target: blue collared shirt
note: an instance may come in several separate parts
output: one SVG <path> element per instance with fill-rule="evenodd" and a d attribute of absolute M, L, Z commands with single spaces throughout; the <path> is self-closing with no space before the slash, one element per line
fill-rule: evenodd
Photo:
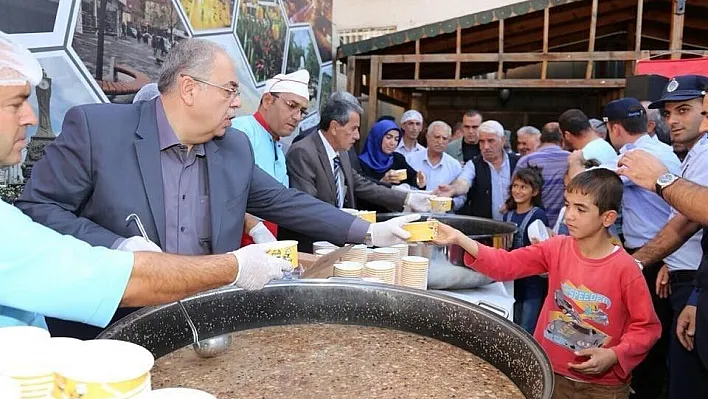
<path fill-rule="evenodd" d="M 516 170 L 531 166 L 540 168 L 543 177 L 542 200 L 550 226 L 555 226 L 559 214 L 564 205 L 564 196 L 565 190 L 564 177 L 568 169 L 568 157 L 570 153 L 562 149 L 557 145 L 548 144 L 521 158 L 516 165 Z"/>
<path fill-rule="evenodd" d="M 90 324 L 103 327 L 110 322 L 122 298 L 133 268 L 134 254 L 130 252 L 120 252 L 101 247 L 94 247 L 73 237 L 61 234 L 49 228 L 34 222 L 15 207 L 0 201 L 0 214 L 2 237 L 0 241 L 0 327 L 23 325 L 30 325 L 46 328 L 44 316 L 48 316 Z"/>
<path fill-rule="evenodd" d="M 658 232 L 665 226 L 669 219 L 671 207 L 653 191 L 648 190 L 636 185 L 629 179 L 623 177 L 624 186 L 622 210 L 622 228 L 625 239 L 626 248 L 639 248 L 655 237 Z M 633 149 L 641 149 L 659 159 L 667 168 L 670 172 L 679 175 L 681 168 L 680 161 L 673 151 L 673 148 L 657 140 L 653 140 L 649 135 L 644 134 L 633 143 L 627 144 L 620 149 L 620 155 Z"/>
<path fill-rule="evenodd" d="M 420 144 L 416 142 L 416 144 L 414 148 L 413 149 L 409 149 L 405 146 L 404 141 L 405 140 L 401 139 L 399 144 L 397 148 L 396 147 L 396 152 L 400 153 L 405 156 L 418 152 L 425 152 L 426 148 Z"/>
<path fill-rule="evenodd" d="M 708 137 L 704 134 L 700 140 L 692 147 L 681 165 L 681 176 L 686 179 L 703 186 L 708 186 Z M 702 234 L 702 230 L 700 230 L 687 241 L 676 251 L 664 259 L 670 271 L 681 270 L 697 270 L 701 262 L 703 254 L 701 244 Z M 672 207 L 670 219 L 680 213 Z"/>
<path fill-rule="evenodd" d="M 289 180 L 287 172 L 285 156 L 282 149 L 282 145 L 279 141 L 275 141 L 272 136 L 256 119 L 253 115 L 248 115 L 233 119 L 232 123 L 232 127 L 244 133 L 249 139 L 253 148 L 256 165 L 285 186 L 289 188 Z"/>
<path fill-rule="evenodd" d="M 500 170 L 498 170 L 489 162 L 485 161 L 489 166 L 491 178 L 491 197 L 492 206 L 491 213 L 494 220 L 503 221 L 503 215 L 500 210 L 508 197 L 509 189 L 511 182 L 511 174 L 509 156 L 503 151 L 504 159 Z M 476 173 L 475 166 L 473 161 L 467 161 L 459 178 L 464 179 L 472 186 L 476 177 Z"/>
<path fill-rule="evenodd" d="M 161 99 L 156 101 L 156 115 L 160 148 L 160 158 L 162 174 L 166 225 L 166 234 L 165 241 L 162 245 L 162 249 L 168 253 L 188 255 L 204 255 L 211 254 L 212 230 L 207 170 L 204 144 L 194 145 L 190 151 L 186 145 L 182 144 L 167 119 Z"/>
<path fill-rule="evenodd" d="M 411 153 L 406 156 L 406 160 L 411 167 L 417 171 L 422 171 L 426 177 L 426 190 L 434 190 L 439 186 L 444 184 L 449 185 L 459 176 L 462 171 L 462 167 L 458 161 L 446 153 L 442 153 L 441 161 L 434 166 L 430 161 L 428 157 L 428 150 Z M 454 208 L 457 209 L 464 204 L 465 196 L 454 197 Z"/>

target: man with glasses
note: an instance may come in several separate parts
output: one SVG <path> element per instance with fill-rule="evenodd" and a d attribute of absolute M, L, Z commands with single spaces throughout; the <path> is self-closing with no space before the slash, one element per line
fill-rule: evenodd
<path fill-rule="evenodd" d="M 185 255 L 219 254 L 233 251 L 240 246 L 246 211 L 294 230 L 339 244 L 347 242 L 363 243 L 371 235 L 373 244 L 385 246 L 409 237 L 399 226 L 402 222 L 369 224 L 305 194 L 285 187 L 255 165 L 251 147 L 246 137 L 231 128 L 231 122 L 241 104 L 235 67 L 223 48 L 207 40 L 189 39 L 181 42 L 166 56 L 158 82 L 159 97 L 131 105 L 93 104 L 74 107 L 66 113 L 60 136 L 46 148 L 46 156 L 34 166 L 31 178 L 17 206 L 34 220 L 63 234 L 72 235 L 93 245 L 128 251 L 161 251 Z M 50 332 L 56 336 L 70 336 L 87 339 L 95 337 L 100 330 L 85 325 L 49 320 Z M 265 246 L 250 246 L 238 260 L 239 264 L 259 268 L 266 252 Z M 142 238 L 135 223 L 125 221 L 130 214 L 139 215 L 149 240 Z M 115 314 L 119 317 L 129 312 Z"/>
<path fill-rule="evenodd" d="M 232 127 L 246 134 L 250 141 L 254 151 L 255 163 L 262 169 L 285 186 L 289 188 L 289 183 L 284 156 L 280 139 L 291 135 L 307 112 L 309 93 L 309 74 L 307 70 L 300 70 L 286 75 L 279 74 L 267 81 L 261 99 L 258 109 L 255 114 L 238 117 L 233 120 Z"/>
<path fill-rule="evenodd" d="M 279 74 L 267 81 L 261 99 L 258 109 L 255 114 L 242 116 L 234 119 L 232 123 L 232 127 L 244 133 L 249 139 L 254 152 L 255 163 L 284 186 L 289 188 L 289 181 L 286 168 L 285 156 L 282 149 L 281 138 L 290 136 L 307 113 L 307 109 L 309 97 L 309 74 L 307 70 L 299 70 L 289 74 Z M 254 226 L 246 220 L 246 233 L 243 237 L 242 244 L 246 245 L 255 242 L 259 243 L 277 235 L 277 226 L 270 222 L 257 222 Z"/>

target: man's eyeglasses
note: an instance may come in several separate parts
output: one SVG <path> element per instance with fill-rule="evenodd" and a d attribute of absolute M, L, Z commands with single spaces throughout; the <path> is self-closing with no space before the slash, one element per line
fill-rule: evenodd
<path fill-rule="evenodd" d="M 185 76 L 190 78 L 197 82 L 204 84 L 221 89 L 229 93 L 229 97 L 233 100 L 236 97 L 240 96 L 241 94 L 240 90 L 236 87 L 226 87 L 216 84 L 210 82 L 206 80 L 189 75 L 183 74 L 180 76 Z"/>
<path fill-rule="evenodd" d="M 299 111 L 301 117 L 305 117 L 307 115 L 308 111 L 306 107 L 302 107 L 297 103 L 293 101 L 284 99 L 282 98 L 278 95 L 274 93 L 270 93 L 272 96 L 283 101 L 290 111 L 294 113 L 294 112 Z"/>

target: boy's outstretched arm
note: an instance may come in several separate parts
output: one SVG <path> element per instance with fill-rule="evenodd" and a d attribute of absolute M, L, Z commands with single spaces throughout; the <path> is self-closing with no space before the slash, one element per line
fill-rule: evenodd
<path fill-rule="evenodd" d="M 465 265 L 498 281 L 509 281 L 523 277 L 542 274 L 548 272 L 547 251 L 543 249 L 548 246 L 548 241 L 541 244 L 522 248 L 509 252 L 505 250 L 492 248 L 481 244 L 465 235 L 459 231 L 440 222 L 437 238 L 432 241 L 438 245 L 460 245 L 467 253 L 465 257 Z"/>

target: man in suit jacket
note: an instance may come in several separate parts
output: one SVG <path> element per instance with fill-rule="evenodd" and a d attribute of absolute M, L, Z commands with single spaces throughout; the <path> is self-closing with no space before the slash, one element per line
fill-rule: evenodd
<path fill-rule="evenodd" d="M 93 245 L 132 251 L 151 250 L 190 255 L 228 252 L 239 248 L 246 211 L 294 230 L 337 243 L 353 242 L 364 243 L 368 234 L 386 244 L 397 234 L 404 240 L 407 234 L 397 226 L 370 225 L 296 190 L 287 189 L 255 165 L 252 149 L 246 135 L 229 127 L 240 102 L 236 72 L 230 59 L 222 48 L 210 41 L 191 39 L 182 42 L 171 51 L 164 63 L 158 85 L 161 95 L 152 100 L 129 105 L 95 104 L 74 107 L 66 113 L 61 135 L 47 148 L 45 157 L 34 166 L 32 175 L 17 206 L 36 221 L 62 233 L 72 235 Z M 64 325 L 62 331 L 51 328 L 53 334 L 92 338 L 98 331 Z M 126 216 L 134 213 L 139 216 L 152 243 L 142 238 L 135 224 L 126 222 Z M 258 257 L 243 260 L 257 262 Z"/>
<path fill-rule="evenodd" d="M 424 212 L 430 209 L 427 195 L 394 190 L 374 183 L 353 170 L 347 153 L 355 141 L 359 139 L 360 116 L 363 110 L 354 96 L 346 92 L 336 92 L 329 98 L 322 111 L 319 132 L 311 134 L 291 146 L 287 155 L 287 168 L 291 186 L 339 208 L 357 208 L 356 197 L 395 211 L 402 211 L 405 205 L 417 212 Z M 301 236 L 297 236 L 306 249 L 311 243 Z M 293 237 L 285 231 L 285 236 Z"/>

